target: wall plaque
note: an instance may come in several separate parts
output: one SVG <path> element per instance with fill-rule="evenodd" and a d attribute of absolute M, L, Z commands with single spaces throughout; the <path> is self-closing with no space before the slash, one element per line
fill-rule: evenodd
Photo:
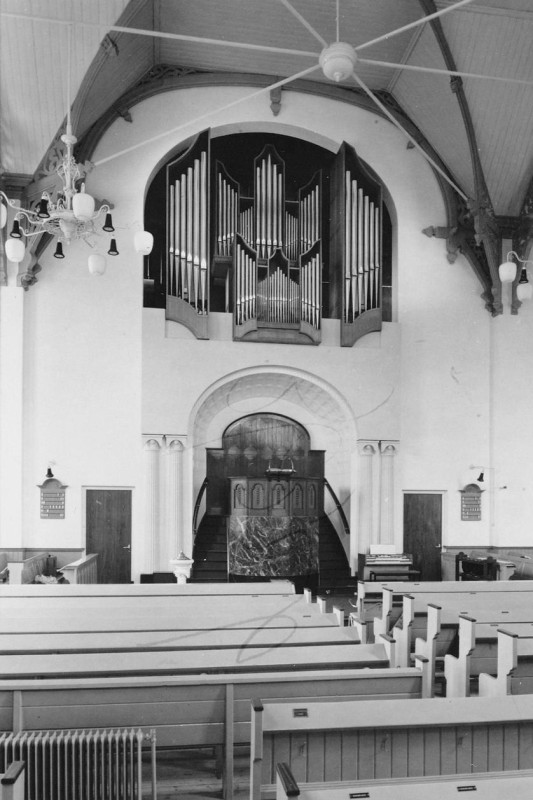
<path fill-rule="evenodd" d="M 41 491 L 40 504 L 40 517 L 43 519 L 65 519 L 65 490 L 67 487 L 54 477 L 47 477 L 45 481 L 39 487 Z"/>
<path fill-rule="evenodd" d="M 481 521 L 481 499 L 482 491 L 477 484 L 468 484 L 461 492 L 461 521 Z"/>

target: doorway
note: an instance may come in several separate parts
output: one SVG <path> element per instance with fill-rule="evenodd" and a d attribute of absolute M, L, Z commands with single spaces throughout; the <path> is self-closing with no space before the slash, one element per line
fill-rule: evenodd
<path fill-rule="evenodd" d="M 403 550 L 413 556 L 413 568 L 420 571 L 422 581 L 441 581 L 442 522 L 442 493 L 404 493 L 403 525 L 404 537 Z"/>
<path fill-rule="evenodd" d="M 98 583 L 131 583 L 131 520 L 132 492 L 128 489 L 86 489 L 86 553 L 98 553 Z"/>

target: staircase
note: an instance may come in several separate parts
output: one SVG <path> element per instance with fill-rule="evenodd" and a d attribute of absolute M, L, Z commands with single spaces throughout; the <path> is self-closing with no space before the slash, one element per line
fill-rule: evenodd
<path fill-rule="evenodd" d="M 194 543 L 192 556 L 194 563 L 191 573 L 190 582 L 228 582 L 228 558 L 227 547 L 226 516 L 205 514 L 197 531 Z"/>
<path fill-rule="evenodd" d="M 217 515 L 205 515 L 200 524 L 195 539 L 192 556 L 194 561 L 190 582 L 228 582 L 228 559 L 227 548 L 226 517 Z M 357 580 L 351 576 L 346 554 L 335 529 L 328 516 L 322 516 L 319 521 L 319 588 L 337 589 L 350 588 L 354 591 Z M 296 583 L 307 582 L 303 579 L 298 579 Z"/>

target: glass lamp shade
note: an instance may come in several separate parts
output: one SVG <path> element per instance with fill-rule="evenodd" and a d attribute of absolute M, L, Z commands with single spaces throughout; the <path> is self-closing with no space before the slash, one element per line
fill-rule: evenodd
<path fill-rule="evenodd" d="M 358 57 L 350 44 L 343 42 L 337 42 L 323 49 L 319 58 L 319 62 L 325 76 L 332 81 L 339 82 L 347 79 L 352 74 L 354 66 Z"/>
<path fill-rule="evenodd" d="M 511 282 L 515 279 L 517 270 L 516 263 L 512 261 L 506 261 L 499 265 L 499 275 L 500 279 L 503 283 L 507 282 Z"/>
<path fill-rule="evenodd" d="M 104 256 L 100 254 L 91 254 L 88 258 L 88 268 L 90 273 L 94 275 L 101 275 L 105 273 L 106 269 L 106 260 Z"/>
<path fill-rule="evenodd" d="M 84 191 L 80 191 L 73 195 L 72 200 L 72 209 L 76 218 L 81 221 L 88 221 L 93 218 L 95 207 L 95 199 Z"/>
<path fill-rule="evenodd" d="M 21 239 L 13 238 L 9 238 L 5 244 L 5 250 L 7 258 L 14 263 L 20 263 L 24 259 L 25 253 L 25 245 Z"/>
<path fill-rule="evenodd" d="M 146 231 L 137 231 L 134 236 L 134 247 L 137 253 L 140 253 L 144 255 L 147 255 L 151 253 L 153 247 L 153 243 L 154 239 L 152 234 Z"/>
<path fill-rule="evenodd" d="M 516 291 L 518 300 L 522 301 L 531 299 L 533 295 L 533 287 L 531 283 L 527 282 L 522 282 L 518 284 Z"/>
<path fill-rule="evenodd" d="M 0 203 L 0 229 L 4 228 L 6 224 L 7 220 L 7 210 L 6 206 L 2 203 Z"/>

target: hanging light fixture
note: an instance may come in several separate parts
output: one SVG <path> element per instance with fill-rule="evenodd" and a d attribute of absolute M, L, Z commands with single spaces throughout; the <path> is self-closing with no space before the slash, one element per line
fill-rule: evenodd
<path fill-rule="evenodd" d="M 0 194 L 6 205 L 0 216 L 0 221 L 7 220 L 7 206 L 13 209 L 15 213 L 10 238 L 19 240 L 22 246 L 13 251 L 9 238 L 6 244 L 6 255 L 11 261 L 10 252 L 20 260 L 24 259 L 25 249 L 23 240 L 47 233 L 57 238 L 54 256 L 59 259 L 64 258 L 63 245 L 79 239 L 87 240 L 97 232 L 96 224 L 101 218 L 112 227 L 110 206 L 105 204 L 95 211 L 95 199 L 86 192 L 84 183 L 77 189 L 76 184 L 81 175 L 80 169 L 73 156 L 73 148 L 78 139 L 73 135 L 70 118 L 67 122 L 66 131 L 61 137 L 66 149 L 57 171 L 62 183 L 55 200 L 45 191 L 35 209 L 24 209 L 0 190 Z"/>
<path fill-rule="evenodd" d="M 70 105 L 67 114 L 66 132 L 60 137 L 65 146 L 65 153 L 56 171 L 62 182 L 62 188 L 57 192 L 55 202 L 48 193 L 44 192 L 35 209 L 27 209 L 22 207 L 0 190 L 0 196 L 6 204 L 0 202 L 0 229 L 6 225 L 8 207 L 14 210 L 13 226 L 5 246 L 6 255 L 11 262 L 20 263 L 25 257 L 25 246 L 22 240 L 47 233 L 57 238 L 54 256 L 59 259 L 64 259 L 63 245 L 79 239 L 89 242 L 92 236 L 98 233 L 96 225 L 103 218 L 102 231 L 114 232 L 110 206 L 105 203 L 96 210 L 95 199 L 85 191 L 85 184 L 78 185 L 82 173 L 73 156 L 73 149 L 77 139 L 72 131 Z M 70 97 L 71 30 L 68 39 L 68 96 Z M 119 255 L 115 239 L 111 239 L 110 247 L 107 252 L 111 255 Z M 102 274 L 105 270 L 101 262 L 103 256 L 99 256 L 98 261 L 99 269 L 89 269 L 95 274 Z"/>

